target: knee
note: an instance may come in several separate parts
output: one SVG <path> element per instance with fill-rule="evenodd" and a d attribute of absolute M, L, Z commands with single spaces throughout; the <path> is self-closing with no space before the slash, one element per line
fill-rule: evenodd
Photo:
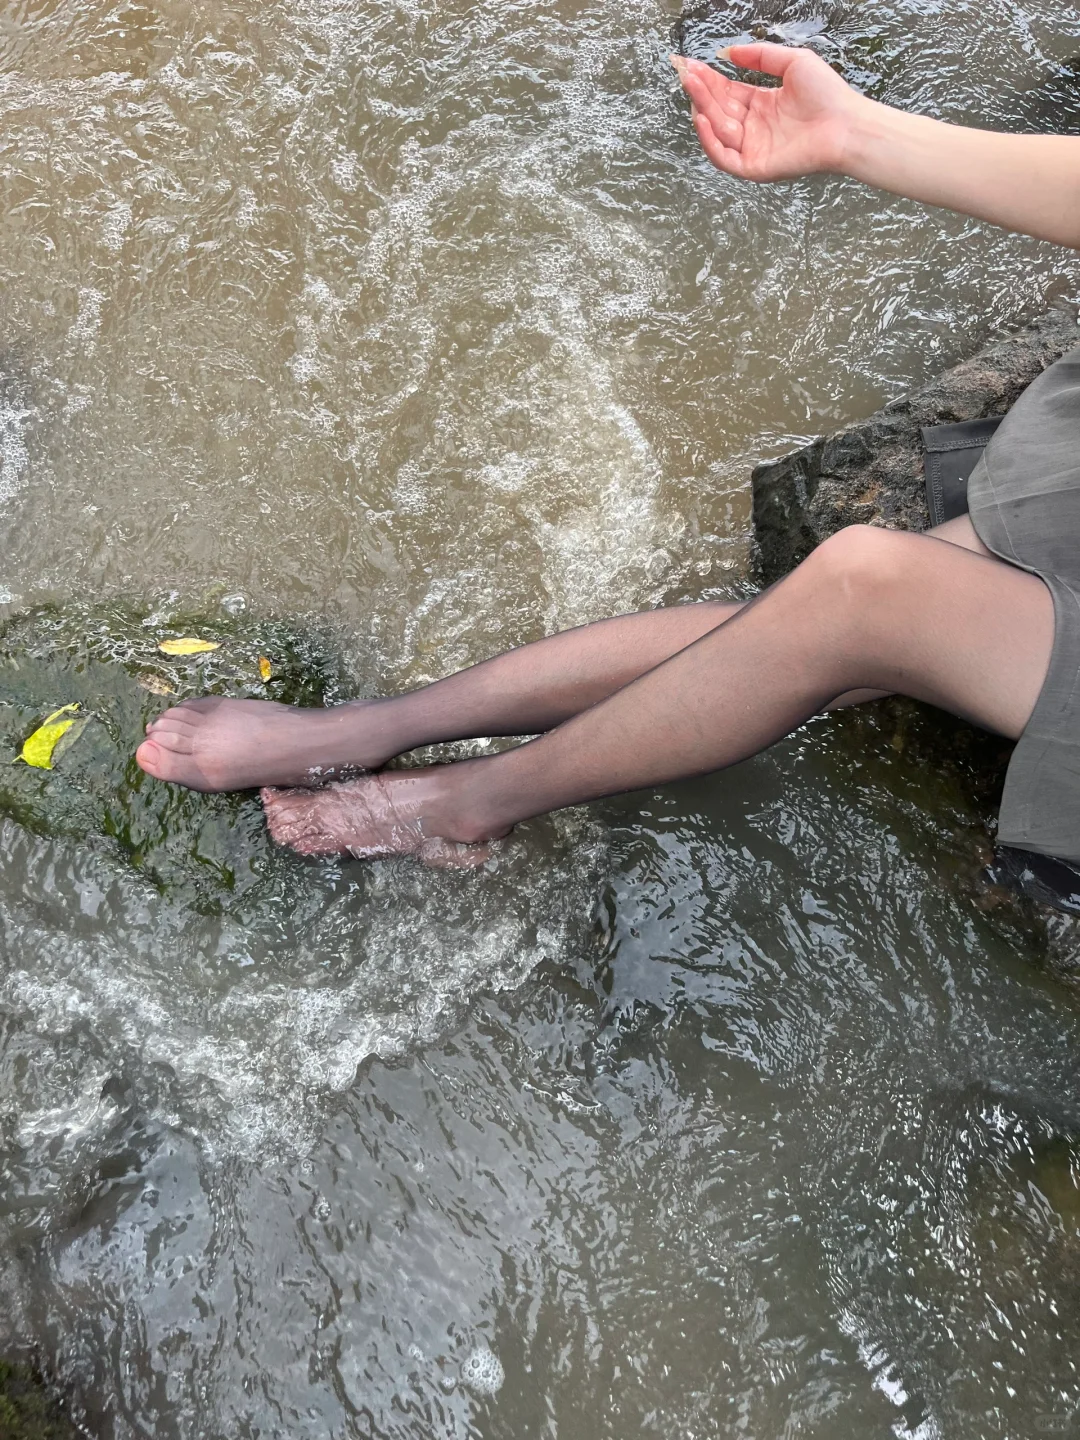
<path fill-rule="evenodd" d="M 822 542 L 801 567 L 821 590 L 824 600 L 842 607 L 856 616 L 869 614 L 878 606 L 894 602 L 906 582 L 908 536 L 878 527 L 860 524 L 846 527 Z"/>

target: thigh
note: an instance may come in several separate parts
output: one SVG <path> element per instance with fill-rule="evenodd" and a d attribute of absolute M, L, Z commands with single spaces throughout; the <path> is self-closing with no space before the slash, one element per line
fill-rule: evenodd
<path fill-rule="evenodd" d="M 931 537 L 945 541 L 988 558 L 993 558 L 976 533 L 969 516 L 964 514 L 926 532 Z M 832 710 L 850 707 L 854 705 L 872 702 L 886 697 L 892 691 L 877 689 L 863 689 L 842 694 L 826 708 Z"/>
<path fill-rule="evenodd" d="M 863 544 L 855 565 L 864 606 L 857 622 L 864 662 L 860 673 L 868 687 L 901 693 L 932 703 L 1011 738 L 1018 738 L 1030 717 L 1049 668 L 1055 629 L 1054 603 L 1049 588 L 1040 578 L 994 557 L 933 536 L 892 533 Z"/>
<path fill-rule="evenodd" d="M 931 536 L 988 557 L 992 554 L 982 542 L 976 533 L 970 517 L 966 514 L 947 521 L 925 533 Z"/>

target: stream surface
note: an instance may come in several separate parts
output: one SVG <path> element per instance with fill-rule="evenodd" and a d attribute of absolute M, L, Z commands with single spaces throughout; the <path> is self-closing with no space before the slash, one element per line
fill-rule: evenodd
<path fill-rule="evenodd" d="M 1025 1437 L 1080 1431 L 1080 999 L 1049 971 L 1038 930 L 972 899 L 982 826 L 964 787 L 908 751 L 902 730 L 830 718 L 728 775 L 524 825 L 495 863 L 475 875 L 430 874 L 409 863 L 276 862 L 274 887 L 208 908 L 181 884 L 160 889 L 106 848 L 0 827 L 0 1344 L 30 1343 L 98 1440 L 497 1440 Z M 704 57 L 757 21 L 817 47 L 878 98 L 956 121 L 1071 131 L 1079 117 L 1080 7 L 1057 0 L 931 0 L 722 8 L 681 19 L 671 0 L 293 0 L 10 0 L 0 20 L 0 598 L 10 608 L 117 597 L 167 619 L 178 605 L 333 629 L 357 694 L 411 687 L 552 630 L 627 609 L 746 592 L 751 464 L 878 407 L 1078 284 L 1072 255 L 828 178 L 758 190 L 716 175 L 699 154 L 666 57 L 675 42 Z"/>

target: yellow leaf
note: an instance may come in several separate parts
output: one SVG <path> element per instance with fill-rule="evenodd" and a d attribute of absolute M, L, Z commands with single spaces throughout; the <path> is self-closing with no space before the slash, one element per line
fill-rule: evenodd
<path fill-rule="evenodd" d="M 205 653 L 217 650 L 220 646 L 218 642 L 209 641 L 194 637 L 182 637 L 184 638 L 169 639 L 159 642 L 159 650 L 166 654 L 180 656 L 187 656 Z"/>
<path fill-rule="evenodd" d="M 273 672 L 271 663 L 267 657 L 263 656 L 259 656 L 258 661 L 258 668 L 261 679 L 265 683 L 271 679 Z"/>
<path fill-rule="evenodd" d="M 32 767 L 52 770 L 53 755 L 60 740 L 76 722 L 75 717 L 80 708 L 77 702 L 62 707 L 48 716 L 41 726 L 28 737 L 24 744 L 19 758 Z"/>
<path fill-rule="evenodd" d="M 137 683 L 143 688 L 155 695 L 165 696 L 177 693 L 175 688 L 165 678 L 153 672 L 144 672 L 137 677 Z"/>

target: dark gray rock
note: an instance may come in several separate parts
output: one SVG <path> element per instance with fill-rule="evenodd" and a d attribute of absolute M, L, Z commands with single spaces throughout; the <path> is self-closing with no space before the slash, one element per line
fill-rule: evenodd
<path fill-rule="evenodd" d="M 352 693 L 343 655 L 332 632 L 227 611 L 219 605 L 165 609 L 116 599 L 105 602 L 41 605 L 0 617 L 0 815 L 39 835 L 83 843 L 135 870 L 162 892 L 185 899 L 204 913 L 239 913 L 247 906 L 259 906 L 287 880 L 281 855 L 273 846 L 254 795 L 203 795 L 166 785 L 147 785 L 132 756 L 149 719 L 182 699 L 209 693 L 317 706 Z M 56 753 L 52 769 L 33 768 L 19 759 L 24 742 L 58 706 L 77 702 L 88 724 L 68 750 Z M 218 644 L 215 651 L 193 657 L 170 657 L 159 650 L 159 641 L 180 636 L 202 637 Z M 262 680 L 260 656 L 271 662 L 270 678 Z"/>
<path fill-rule="evenodd" d="M 978 353 L 901 400 L 897 400 L 864 421 L 824 437 L 776 461 L 760 464 L 752 474 L 752 488 L 756 577 L 763 583 L 773 582 L 803 560 L 817 544 L 837 530 L 854 523 L 868 523 L 909 530 L 924 530 L 928 524 L 920 430 L 924 426 L 1003 415 L 1043 369 L 1080 343 L 1076 306 L 1060 305 L 1020 331 L 989 343 Z"/>

